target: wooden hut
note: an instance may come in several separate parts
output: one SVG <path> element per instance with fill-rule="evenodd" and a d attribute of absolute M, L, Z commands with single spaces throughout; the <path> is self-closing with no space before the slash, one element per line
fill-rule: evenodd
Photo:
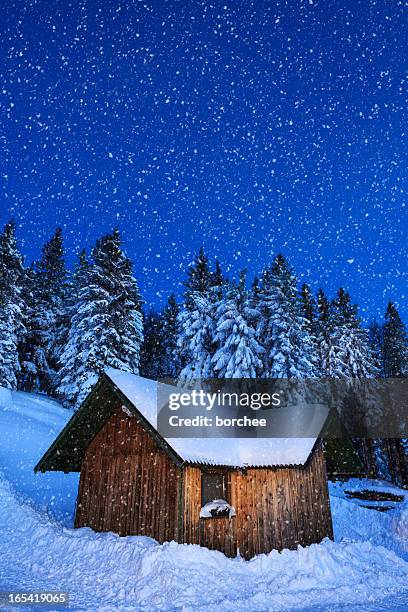
<path fill-rule="evenodd" d="M 319 542 L 326 536 L 333 537 L 325 464 L 320 443 L 314 439 L 196 439 L 164 439 L 156 429 L 156 405 L 157 383 L 109 368 L 34 469 L 44 471 L 80 472 L 80 478 L 75 520 L 75 527 L 89 526 L 96 531 L 112 531 L 120 535 L 145 535 L 156 539 L 159 543 L 172 540 L 182 543 L 193 543 L 222 551 L 228 556 L 241 555 L 248 559 L 257 554 Z"/>

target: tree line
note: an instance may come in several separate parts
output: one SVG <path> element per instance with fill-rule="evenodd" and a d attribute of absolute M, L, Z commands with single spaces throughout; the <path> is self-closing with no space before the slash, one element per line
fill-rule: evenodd
<path fill-rule="evenodd" d="M 212 377 L 229 378 L 303 378 L 326 377 L 344 378 L 405 377 L 408 373 L 408 343 L 405 327 L 394 304 L 389 301 L 383 324 L 373 322 L 368 330 L 363 328 L 357 306 L 343 287 L 330 300 L 320 288 L 315 297 L 307 283 L 298 288 L 298 280 L 288 261 L 280 254 L 248 288 L 246 271 L 242 271 L 237 279 L 226 279 L 218 260 L 212 269 L 202 247 L 187 271 L 182 304 L 171 294 L 162 312 L 143 313 L 143 304 L 131 261 L 124 253 L 120 234 L 117 229 L 97 240 L 89 256 L 82 250 L 72 271 L 66 265 L 62 231 L 59 227 L 43 248 L 39 260 L 27 267 L 18 248 L 14 222 L 8 222 L 0 235 L 0 384 L 13 389 L 42 392 L 62 400 L 65 404 L 77 407 L 104 368 L 109 366 L 154 378 L 171 377 L 183 380 Z"/>
<path fill-rule="evenodd" d="M 0 385 L 29 392 L 42 392 L 63 402 L 67 407 L 78 408 L 104 369 L 109 366 L 155 379 L 171 377 L 183 381 L 205 378 L 386 378 L 406 377 L 408 373 L 408 341 L 405 327 L 393 302 L 388 303 L 383 323 L 373 322 L 366 330 L 348 293 L 343 287 L 330 299 L 321 288 L 315 296 L 306 283 L 300 287 L 293 269 L 285 257 L 279 254 L 249 286 L 245 269 L 235 280 L 224 276 L 219 260 L 212 268 L 202 247 L 187 272 L 182 303 L 171 294 L 162 312 L 144 312 L 143 304 L 131 261 L 123 250 L 120 234 L 117 229 L 99 238 L 89 254 L 82 250 L 72 271 L 67 268 L 62 233 L 60 227 L 43 247 L 38 261 L 26 267 L 17 245 L 15 224 L 9 221 L 0 234 Z M 368 448 L 373 473 L 390 477 L 397 482 L 408 480 L 406 456 L 408 444 L 404 441 L 377 443 Z"/>
<path fill-rule="evenodd" d="M 358 314 L 358 308 L 344 288 L 339 288 L 335 296 L 330 300 L 321 288 L 315 297 L 306 282 L 299 288 L 297 277 L 286 259 L 280 254 L 248 288 L 244 270 L 237 280 L 226 279 L 217 260 L 212 271 L 207 257 L 202 248 L 187 272 L 183 303 L 178 305 L 174 295 L 170 296 L 162 313 L 150 312 L 145 317 L 145 338 L 142 353 L 141 373 L 151 378 L 172 377 L 184 380 L 213 377 L 230 378 L 307 378 L 324 377 L 345 378 L 404 377 L 408 375 L 408 342 L 405 327 L 393 302 L 388 302 L 383 325 L 375 321 L 365 330 Z"/>
<path fill-rule="evenodd" d="M 97 240 L 89 256 L 82 250 L 73 271 L 68 270 L 65 259 L 62 231 L 59 227 L 42 249 L 40 260 L 25 268 L 16 240 L 14 222 L 9 222 L 0 235 L 0 386 L 32 392 L 42 392 L 59 399 L 67 406 L 78 407 L 105 367 L 110 366 L 134 373 L 138 373 L 140 362 L 140 350 L 143 339 L 143 322 L 139 289 L 132 270 L 132 264 L 123 251 L 119 232 L 115 230 Z"/>
<path fill-rule="evenodd" d="M 332 300 L 320 288 L 315 297 L 307 283 L 298 288 L 298 280 L 287 260 L 281 255 L 277 255 L 271 265 L 247 287 L 245 270 L 236 281 L 225 278 L 218 260 L 212 270 L 202 248 L 186 276 L 183 304 L 179 305 L 172 294 L 162 313 L 149 313 L 145 318 L 145 336 L 142 352 L 141 373 L 149 378 L 171 377 L 184 381 L 203 378 L 338 378 L 343 379 L 392 378 L 406 377 L 408 373 L 408 342 L 405 327 L 393 302 L 388 303 L 383 324 L 373 321 L 368 329 L 364 329 L 356 307 L 345 288 L 339 288 Z M 408 441 L 404 439 L 374 440 L 360 439 L 353 441 L 365 466 L 371 476 L 386 478 L 400 485 L 408 485 Z M 329 453 L 340 454 L 338 463 L 342 464 L 344 449 L 331 445 Z"/>

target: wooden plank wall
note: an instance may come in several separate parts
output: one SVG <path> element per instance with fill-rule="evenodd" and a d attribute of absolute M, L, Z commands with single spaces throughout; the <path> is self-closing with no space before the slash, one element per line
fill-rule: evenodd
<path fill-rule="evenodd" d="M 76 527 L 88 526 L 97 531 L 112 531 L 121 535 L 144 535 L 152 537 L 161 542 L 178 539 L 178 514 L 180 470 L 171 460 L 164 451 L 158 448 L 153 438 L 137 422 L 137 418 L 128 416 L 119 405 L 110 418 L 88 447 L 83 461 L 80 479 L 75 523 Z"/>
<path fill-rule="evenodd" d="M 185 543 L 193 543 L 202 545 L 213 550 L 222 550 L 226 555 L 231 557 L 236 555 L 236 540 L 233 519 L 224 518 L 210 519 L 200 519 L 199 515 L 201 507 L 201 469 L 196 467 L 186 467 L 184 470 L 183 481 L 183 532 L 181 538 Z"/>
<path fill-rule="evenodd" d="M 257 554 L 267 552 L 273 549 L 296 548 L 298 544 L 305 545 L 321 541 L 325 536 L 332 537 L 332 526 L 324 459 L 321 450 L 317 450 L 303 469 L 249 469 L 245 471 L 229 471 L 231 498 L 231 505 L 236 509 L 236 518 L 199 519 L 201 503 L 201 469 L 197 467 L 189 467 L 184 469 L 183 494 L 184 528 L 182 537 L 185 542 L 198 544 L 213 549 L 221 550 L 228 556 L 235 556 L 237 552 L 247 559 Z"/>
<path fill-rule="evenodd" d="M 299 544 L 306 545 L 320 541 L 326 536 L 332 537 L 332 527 L 324 458 L 319 448 L 303 469 L 251 469 L 228 472 L 231 503 L 237 512 L 235 518 L 200 519 L 201 497 L 201 467 L 185 467 L 183 473 L 138 423 L 136 418 L 128 416 L 119 406 L 87 449 L 81 470 L 75 527 L 89 526 L 96 531 L 112 531 L 121 535 L 144 535 L 152 537 L 161 542 L 172 540 L 197 544 L 222 551 L 228 556 L 235 556 L 237 552 L 246 558 L 275 549 L 294 548 Z M 182 515 L 179 516 L 179 491 L 182 496 Z"/>

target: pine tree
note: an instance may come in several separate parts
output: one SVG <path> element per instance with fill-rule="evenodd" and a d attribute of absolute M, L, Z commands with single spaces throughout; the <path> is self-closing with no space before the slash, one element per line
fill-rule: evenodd
<path fill-rule="evenodd" d="M 38 369 L 39 360 L 36 353 L 39 344 L 39 340 L 35 330 L 35 316 L 37 307 L 36 300 L 36 277 L 34 264 L 31 264 L 29 268 L 23 270 L 22 294 L 25 332 L 20 340 L 18 349 L 19 351 L 20 371 L 18 375 L 18 388 L 29 393 L 40 390 L 40 375 Z"/>
<path fill-rule="evenodd" d="M 375 320 L 373 320 L 369 325 L 368 332 L 369 342 L 377 363 L 379 364 L 380 372 L 379 372 L 381 377 L 385 377 L 384 366 L 383 353 L 384 331 L 384 327 Z"/>
<path fill-rule="evenodd" d="M 218 347 L 212 360 L 216 376 L 220 378 L 255 378 L 262 367 L 261 357 L 263 350 L 256 338 L 256 325 L 259 317 L 259 313 L 251 302 L 251 295 L 245 288 L 245 272 L 241 272 L 239 284 L 232 283 L 227 292 L 225 299 L 220 301 L 217 311 L 217 324 L 215 332 L 215 341 Z"/>
<path fill-rule="evenodd" d="M 334 307 L 321 288 L 320 288 L 317 294 L 317 311 L 318 315 L 317 324 L 317 346 L 319 365 L 321 376 L 331 378 L 341 378 L 346 370 L 346 365 L 342 362 L 340 354 L 340 347 L 336 343 L 337 337 L 334 333 L 335 326 Z"/>
<path fill-rule="evenodd" d="M 144 321 L 144 337 L 141 349 L 140 368 L 140 375 L 153 380 L 157 380 L 163 377 L 164 362 L 165 356 L 165 349 L 163 343 L 163 318 L 157 312 L 151 311 L 143 317 Z"/>
<path fill-rule="evenodd" d="M 384 376 L 388 378 L 408 377 L 408 340 L 405 326 L 401 319 L 398 311 L 393 303 L 389 301 L 385 315 L 385 320 L 383 336 L 382 351 L 384 366 Z"/>
<path fill-rule="evenodd" d="M 334 312 L 334 316 L 332 334 L 332 341 L 337 350 L 338 358 L 342 368 L 341 377 L 362 379 L 373 378 L 377 376 L 379 371 L 369 341 L 368 334 L 361 326 L 361 321 L 358 316 L 357 311 L 357 305 L 351 303 L 350 296 L 343 288 L 340 288 L 332 304 Z"/>
<path fill-rule="evenodd" d="M 177 343 L 177 339 L 179 335 L 179 322 L 180 308 L 173 293 L 168 298 L 167 304 L 163 312 L 162 321 L 162 344 L 164 353 L 162 377 L 177 378 L 180 374 L 182 368 L 180 351 Z"/>
<path fill-rule="evenodd" d="M 217 301 L 222 298 L 223 293 L 226 283 L 219 260 L 217 259 L 215 263 L 215 270 L 211 273 L 210 282 L 210 293 L 212 297 L 213 301 Z"/>
<path fill-rule="evenodd" d="M 314 299 L 313 294 L 309 286 L 305 282 L 301 288 L 300 293 L 300 297 L 301 313 L 305 321 L 305 325 L 309 333 L 315 336 L 317 331 L 317 325 L 316 304 Z"/>
<path fill-rule="evenodd" d="M 87 344 L 82 336 L 83 330 L 81 323 L 85 316 L 87 302 L 85 296 L 90 280 L 90 264 L 84 249 L 80 254 L 74 272 L 72 281 L 71 296 L 67 308 L 71 321 L 66 344 L 61 354 L 59 362 L 59 381 L 57 393 L 66 406 L 78 407 L 84 395 L 83 390 L 88 383 L 89 369 L 87 362 L 88 355 L 85 348 Z"/>
<path fill-rule="evenodd" d="M 408 376 L 408 341 L 405 326 L 401 319 L 398 311 L 393 303 L 389 301 L 385 315 L 385 323 L 383 329 L 381 352 L 383 367 L 383 376 L 386 378 L 403 378 Z M 408 486 L 408 438 L 402 438 L 388 439 L 386 443 L 388 462 L 393 481 L 400 486 Z M 402 427 L 406 426 L 406 418 L 401 420 Z"/>
<path fill-rule="evenodd" d="M 301 308 L 297 288 L 297 279 L 288 263 L 282 255 L 278 255 L 267 275 L 268 291 L 268 301 L 264 296 L 262 304 L 267 318 L 264 325 L 265 329 L 267 357 L 267 368 L 265 372 L 265 377 L 272 378 L 308 378 L 316 376 L 317 367 L 313 341 L 301 312 Z"/>
<path fill-rule="evenodd" d="M 321 376 L 322 372 L 320 366 L 318 335 L 319 331 L 317 313 L 317 307 L 315 299 L 309 285 L 304 283 L 301 288 L 299 296 L 300 302 L 300 312 L 303 319 L 303 325 L 309 336 L 311 345 L 309 353 L 313 365 L 315 376 Z"/>
<path fill-rule="evenodd" d="M 211 361 L 214 353 L 213 341 L 215 324 L 214 317 L 216 305 L 222 292 L 223 277 L 219 264 L 213 274 L 210 270 L 207 257 L 202 246 L 193 264 L 188 271 L 188 277 L 185 283 L 184 306 L 178 316 L 177 322 L 178 336 L 177 345 L 182 367 L 179 378 L 183 382 L 195 379 L 209 378 L 214 374 Z"/>
<path fill-rule="evenodd" d="M 178 317 L 179 334 L 177 345 L 184 365 L 179 378 L 181 382 L 185 382 L 196 379 L 203 379 L 211 377 L 213 373 L 212 361 L 213 349 L 214 321 L 212 315 L 211 303 L 208 294 L 193 291 L 189 293 L 187 302 L 185 307 L 180 313 Z"/>
<path fill-rule="evenodd" d="M 15 235 L 15 222 L 8 222 L 0 236 L 0 385 L 12 389 L 17 389 L 17 377 L 20 371 L 18 347 L 25 332 L 23 320 L 24 316 L 24 306 L 22 296 L 22 281 L 24 276 L 21 256 L 18 250 Z"/>
<path fill-rule="evenodd" d="M 255 276 L 252 283 L 251 288 L 254 304 L 259 305 L 259 302 L 261 290 L 259 278 Z"/>
<path fill-rule="evenodd" d="M 275 300 L 275 295 L 272 282 L 272 276 L 271 267 L 269 266 L 262 273 L 261 281 L 254 279 L 253 288 L 252 290 L 259 316 L 257 324 L 257 339 L 263 348 L 262 361 L 263 359 L 262 373 L 267 377 L 270 371 L 270 356 L 273 344 L 272 318 L 274 310 Z"/>
<path fill-rule="evenodd" d="M 334 302 L 329 300 L 322 289 L 319 289 L 317 296 L 317 311 L 318 315 L 317 322 L 317 350 L 319 362 L 320 375 L 329 378 L 342 378 L 346 370 L 346 364 L 342 361 L 341 350 L 340 346 L 338 342 L 339 336 L 335 331 L 336 326 Z"/>
<path fill-rule="evenodd" d="M 34 351 L 36 364 L 41 390 L 50 395 L 55 395 L 58 382 L 59 356 L 67 338 L 68 331 L 67 327 L 68 323 L 66 315 L 66 303 L 68 287 L 68 274 L 65 263 L 62 232 L 61 228 L 57 228 L 56 232 L 44 246 L 40 260 L 36 263 L 35 278 L 35 311 L 32 322 L 33 336 L 36 340 L 37 344 Z"/>
<path fill-rule="evenodd" d="M 78 260 L 75 266 L 71 285 L 70 298 L 68 301 L 68 311 L 71 318 L 75 312 L 77 300 L 79 299 L 79 294 L 81 289 L 86 283 L 88 279 L 91 264 L 88 258 L 87 251 L 83 248 L 79 254 Z"/>
<path fill-rule="evenodd" d="M 363 426 L 375 421 L 378 399 L 371 389 L 367 396 L 365 381 L 377 377 L 379 370 L 369 340 L 367 331 L 362 328 L 357 306 L 351 302 L 350 295 L 344 289 L 340 288 L 331 304 L 332 315 L 330 340 L 334 357 L 333 377 L 348 380 L 347 386 L 341 387 L 343 394 L 347 391 L 340 402 L 343 407 L 345 421 L 349 426 L 353 421 L 357 421 L 359 427 Z M 382 443 L 381 439 L 355 438 L 353 440 L 370 473 L 374 475 L 382 462 L 381 458 L 383 454 Z"/>
<path fill-rule="evenodd" d="M 205 255 L 203 247 L 201 247 L 199 253 L 196 255 L 194 263 L 188 270 L 188 277 L 184 284 L 185 284 L 185 302 L 187 307 L 189 306 L 190 296 L 194 294 L 207 295 L 212 284 L 213 276 L 210 270 L 207 256 Z"/>
<path fill-rule="evenodd" d="M 132 264 L 122 251 L 119 232 L 116 230 L 98 240 L 92 252 L 92 262 L 89 266 L 83 261 L 77 271 L 74 281 L 78 297 L 66 346 L 61 357 L 62 366 L 59 393 L 67 402 L 75 407 L 79 406 L 105 367 L 109 366 L 133 373 L 138 373 L 140 357 L 140 348 L 143 338 L 143 328 L 141 310 L 141 301 L 137 283 L 132 273 Z"/>

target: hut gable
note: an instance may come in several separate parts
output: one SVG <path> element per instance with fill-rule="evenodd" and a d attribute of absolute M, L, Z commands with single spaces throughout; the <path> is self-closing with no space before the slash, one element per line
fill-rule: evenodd
<path fill-rule="evenodd" d="M 137 376 L 131 375 L 135 380 L 133 392 L 129 398 L 115 383 L 109 375 L 117 371 L 109 368 L 100 378 L 98 382 L 80 408 L 72 417 L 60 434 L 35 467 L 35 471 L 50 471 L 79 472 L 87 449 L 96 435 L 106 423 L 111 416 L 118 408 L 137 419 L 138 423 L 151 435 L 156 442 L 173 460 L 177 464 L 181 464 L 183 460 L 157 431 L 155 425 L 156 403 L 156 382 Z"/>
<path fill-rule="evenodd" d="M 180 469 L 167 453 L 133 415 L 127 414 L 119 404 L 102 428 L 96 435 L 86 450 L 82 465 L 75 521 L 75 527 L 89 526 L 96 531 L 112 531 L 120 535 L 137 534 L 154 537 L 160 541 L 178 540 L 178 504 Z"/>

